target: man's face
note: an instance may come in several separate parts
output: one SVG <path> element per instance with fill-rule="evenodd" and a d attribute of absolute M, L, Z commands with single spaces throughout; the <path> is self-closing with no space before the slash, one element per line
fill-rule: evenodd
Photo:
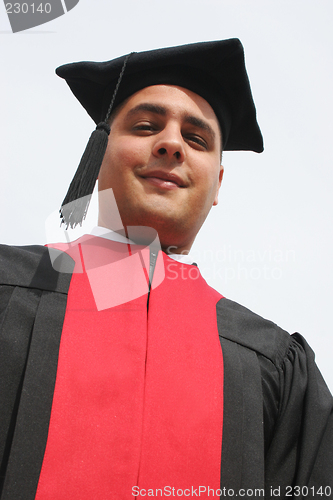
<path fill-rule="evenodd" d="M 165 85 L 157 85 L 144 88 L 133 95 L 121 106 L 112 123 L 108 145 L 99 175 L 99 191 L 112 188 L 124 226 L 150 226 L 158 232 L 162 248 L 176 246 L 179 252 L 190 249 L 195 237 L 212 206 L 217 204 L 218 194 L 224 170 L 220 165 L 221 134 L 218 121 L 213 110 L 206 100 L 191 91 L 181 87 Z M 99 224 L 112 229 L 106 209 L 100 206 Z"/>

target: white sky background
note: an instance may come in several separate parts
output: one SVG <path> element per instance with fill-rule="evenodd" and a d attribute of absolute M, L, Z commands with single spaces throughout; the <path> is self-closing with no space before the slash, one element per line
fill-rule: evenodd
<path fill-rule="evenodd" d="M 239 37 L 244 45 L 248 70 L 265 144 L 265 152 L 260 155 L 249 152 L 229 152 L 224 155 L 225 174 L 219 205 L 214 208 L 196 240 L 193 251 L 208 282 L 225 296 L 239 302 L 291 332 L 298 331 L 304 335 L 315 351 L 319 366 L 332 391 L 333 387 L 332 284 L 333 279 L 332 248 L 333 172 L 331 154 L 333 131 L 332 0 L 173 0 L 124 0 L 116 2 L 108 0 L 80 0 L 79 4 L 67 14 L 47 24 L 16 34 L 11 33 L 3 2 L 0 3 L 1 86 L 0 102 L 1 240 L 4 244 L 45 244 L 45 219 L 60 206 L 94 125 L 72 94 L 64 81 L 55 76 L 54 68 L 64 63 L 82 60 L 107 60 L 131 52 L 200 41 Z"/>

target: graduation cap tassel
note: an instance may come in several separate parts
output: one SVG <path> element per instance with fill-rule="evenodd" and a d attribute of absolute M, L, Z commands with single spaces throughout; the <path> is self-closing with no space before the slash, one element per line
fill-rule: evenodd
<path fill-rule="evenodd" d="M 79 224 L 81 225 L 86 216 L 92 194 L 105 153 L 108 141 L 108 136 L 110 132 L 110 126 L 104 122 L 100 122 L 91 135 L 77 170 L 62 204 L 60 211 L 61 220 L 66 226 L 67 230 L 69 226 L 72 228 Z"/>
<path fill-rule="evenodd" d="M 66 225 L 67 230 L 69 226 L 74 229 L 79 223 L 81 225 L 86 216 L 91 198 L 108 143 L 108 137 L 110 133 L 110 127 L 107 122 L 111 114 L 116 95 L 128 60 L 132 53 L 126 56 L 113 95 L 106 117 L 104 122 L 100 122 L 91 135 L 76 172 L 61 206 L 60 211 L 61 223 Z"/>

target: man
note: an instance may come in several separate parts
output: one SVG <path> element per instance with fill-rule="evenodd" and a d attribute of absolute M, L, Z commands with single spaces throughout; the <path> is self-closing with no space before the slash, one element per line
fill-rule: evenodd
<path fill-rule="evenodd" d="M 244 64 L 243 49 L 237 39 L 172 48 L 132 55 L 105 63 L 78 63 L 57 69 L 98 125 L 91 138 L 60 211 L 64 224 L 74 226 L 83 220 L 97 175 L 100 193 L 99 228 L 70 245 L 2 249 L 3 295 L 1 369 L 3 404 L 0 445 L 2 489 L 1 499 L 119 499 L 147 496 L 210 496 L 332 497 L 333 431 L 332 398 L 314 363 L 313 354 L 303 338 L 297 334 L 291 337 L 272 323 L 221 296 L 206 284 L 187 252 L 212 206 L 217 204 L 222 179 L 221 152 L 226 149 L 248 149 L 259 152 L 264 149 Z M 15 259 L 15 270 L 9 264 Z"/>

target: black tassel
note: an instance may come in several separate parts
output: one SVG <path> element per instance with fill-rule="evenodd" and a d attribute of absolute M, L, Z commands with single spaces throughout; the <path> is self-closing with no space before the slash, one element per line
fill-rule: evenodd
<path fill-rule="evenodd" d="M 110 126 L 105 122 L 100 122 L 91 135 L 76 172 L 64 199 L 60 211 L 61 223 L 65 224 L 67 230 L 68 227 L 75 228 L 78 224 L 82 225 L 82 221 L 85 219 L 94 187 L 99 173 L 106 149 L 110 132 Z"/>
<path fill-rule="evenodd" d="M 82 226 L 82 222 L 86 216 L 93 191 L 105 153 L 110 132 L 110 127 L 108 121 L 112 111 L 115 100 L 126 66 L 128 60 L 133 53 L 129 53 L 125 58 L 104 122 L 100 122 L 97 126 L 95 130 L 91 135 L 79 165 L 60 209 L 61 224 L 66 224 L 66 231 L 69 226 L 74 229 L 78 224 Z"/>

